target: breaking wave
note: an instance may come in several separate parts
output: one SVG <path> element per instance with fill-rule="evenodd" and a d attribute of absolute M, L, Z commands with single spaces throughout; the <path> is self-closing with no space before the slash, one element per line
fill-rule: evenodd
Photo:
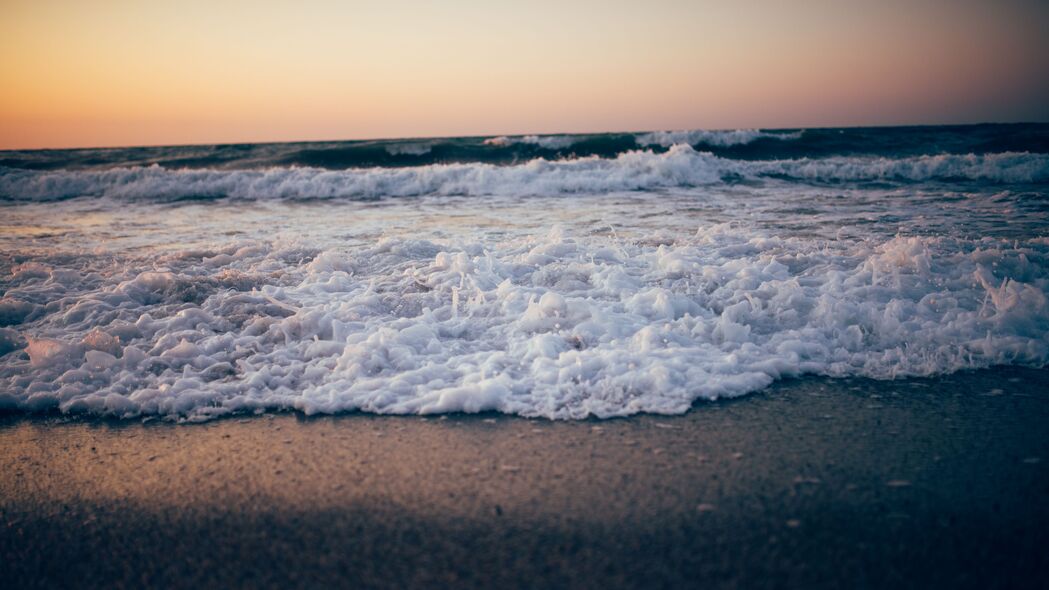
<path fill-rule="evenodd" d="M 589 157 L 564 160 L 535 159 L 523 164 L 503 166 L 481 163 L 447 164 L 394 168 L 360 168 L 341 170 L 301 167 L 280 167 L 258 170 L 170 169 L 156 165 L 95 170 L 43 171 L 0 169 L 0 199 L 15 201 L 50 201 L 81 197 L 106 197 L 115 199 L 168 200 L 227 197 L 238 199 L 292 199 L 337 198 L 366 199 L 431 195 L 495 195 L 516 196 L 649 190 L 703 186 L 742 180 L 759 181 L 781 179 L 819 183 L 974 181 L 986 183 L 1039 183 L 1049 181 L 1049 154 L 1013 153 L 920 156 L 901 158 L 865 157 L 840 157 L 745 161 L 722 158 L 680 143 L 663 152 L 640 150 L 623 153 L 614 158 Z"/>
<path fill-rule="evenodd" d="M 517 144 L 537 146 L 544 149 L 553 150 L 559 150 L 567 148 L 575 144 L 581 138 L 567 135 L 556 135 L 548 136 L 529 135 L 525 136 L 501 136 L 485 139 L 483 145 L 502 147 L 511 146 Z"/>
<path fill-rule="evenodd" d="M 803 131 L 791 132 L 773 132 L 754 129 L 738 129 L 717 131 L 701 130 L 662 131 L 640 134 L 636 136 L 636 142 L 642 146 L 661 146 L 667 148 L 679 144 L 695 146 L 724 147 L 745 145 L 760 139 L 785 140 L 793 140 L 802 138 Z"/>

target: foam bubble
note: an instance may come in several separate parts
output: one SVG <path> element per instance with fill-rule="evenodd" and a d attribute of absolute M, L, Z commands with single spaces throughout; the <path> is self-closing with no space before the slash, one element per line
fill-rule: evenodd
<path fill-rule="evenodd" d="M 22 349 L 27 346 L 26 340 L 16 330 L 8 328 L 0 328 L 0 357 L 10 352 Z"/>
<path fill-rule="evenodd" d="M 38 308 L 31 303 L 7 297 L 0 298 L 0 326 L 17 325 L 34 315 Z M 17 272 L 15 276 L 20 276 Z"/>

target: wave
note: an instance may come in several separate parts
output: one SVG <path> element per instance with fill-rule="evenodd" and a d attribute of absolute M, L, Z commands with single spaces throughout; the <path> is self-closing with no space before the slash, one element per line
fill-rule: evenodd
<path fill-rule="evenodd" d="M 433 143 L 423 142 L 398 142 L 386 144 L 384 148 L 388 154 L 396 156 L 402 155 L 421 156 L 428 154 L 433 150 Z"/>
<path fill-rule="evenodd" d="M 903 181 L 918 182 L 934 180 L 982 181 L 992 183 L 1039 183 L 1049 180 L 1049 154 L 1011 153 L 980 155 L 942 155 L 901 158 L 836 157 L 818 159 L 744 162 L 738 163 L 738 174 L 747 177 L 778 177 L 829 182 L 842 181 L 868 182 L 873 181 Z"/>
<path fill-rule="evenodd" d="M 174 200 L 220 198 L 249 199 L 298 199 L 331 198 L 366 199 L 431 195 L 481 195 L 514 196 L 617 192 L 705 186 L 743 180 L 780 180 L 825 183 L 976 181 L 987 183 L 1039 183 L 1049 181 L 1049 154 L 1016 153 L 920 156 L 905 158 L 840 157 L 762 161 L 730 160 L 678 144 L 665 152 L 631 151 L 610 159 L 589 157 L 566 160 L 536 159 L 523 164 L 503 166 L 479 163 L 356 169 L 336 171 L 317 168 L 285 167 L 256 170 L 170 169 L 157 166 L 71 171 L 37 171 L 0 169 L 0 199 L 15 201 L 51 201 L 82 197 L 101 197 L 136 200 Z"/>
<path fill-rule="evenodd" d="M 898 158 L 940 154 L 1049 153 L 1049 124 L 1013 124 L 957 126 L 783 130 L 661 131 L 646 133 L 608 133 L 342 141 L 56 150 L 0 151 L 0 167 L 31 170 L 101 170 L 120 167 L 142 167 L 156 164 L 169 169 L 261 170 L 278 167 L 309 167 L 337 170 L 350 168 L 419 166 L 455 163 L 519 164 L 540 157 L 598 157 L 610 159 L 642 147 L 661 153 L 680 143 L 724 158 L 753 161 L 812 159 L 831 157 L 873 157 Z"/>
<path fill-rule="evenodd" d="M 439 243 L 397 238 L 320 252 L 285 243 L 234 243 L 209 251 L 178 251 L 159 259 L 152 253 L 137 260 L 71 260 L 23 265 L 3 279 L 0 338 L 0 407 L 129 417 L 148 416 L 199 421 L 236 412 L 294 409 L 310 414 L 352 411 L 398 414 L 493 411 L 559 419 L 623 416 L 640 412 L 683 413 L 697 400 L 736 396 L 764 388 L 776 379 L 809 374 L 887 379 L 938 374 L 1002 364 L 1044 366 L 1049 360 L 1049 241 L 899 237 L 884 241 L 838 241 L 775 237 L 756 231 L 722 225 L 702 228 L 693 236 L 661 247 L 596 237 L 574 238 L 561 231 L 503 241 Z"/>
<path fill-rule="evenodd" d="M 641 146 L 660 146 L 668 148 L 678 144 L 685 144 L 693 146 L 724 147 L 745 145 L 761 139 L 769 139 L 782 141 L 800 139 L 804 131 L 788 132 L 779 132 L 763 131 L 755 129 L 738 129 L 713 131 L 702 130 L 663 131 L 644 133 L 636 136 L 636 142 Z"/>
<path fill-rule="evenodd" d="M 485 139 L 482 144 L 490 146 L 505 147 L 517 144 L 531 145 L 550 150 L 560 150 L 570 147 L 583 138 L 578 136 L 558 135 L 545 136 L 531 135 L 526 136 L 501 136 Z"/>

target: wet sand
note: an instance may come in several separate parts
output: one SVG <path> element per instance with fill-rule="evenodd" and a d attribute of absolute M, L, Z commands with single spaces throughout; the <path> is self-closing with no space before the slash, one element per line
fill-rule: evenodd
<path fill-rule="evenodd" d="M 0 583 L 5 587 L 319 587 L 703 587 L 707 588 L 916 587 L 1037 587 L 1049 576 L 1049 370 L 997 369 L 933 379 L 890 382 L 810 379 L 786 382 L 738 400 L 699 404 L 685 416 L 645 416 L 609 421 L 553 422 L 491 415 L 419 418 L 355 415 L 309 418 L 291 414 L 227 419 L 195 426 L 7 415 L 0 420 Z"/>

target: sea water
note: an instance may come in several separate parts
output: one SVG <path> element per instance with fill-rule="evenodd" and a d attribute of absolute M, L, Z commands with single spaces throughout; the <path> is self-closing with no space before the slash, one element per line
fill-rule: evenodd
<path fill-rule="evenodd" d="M 697 402 L 761 390 L 777 379 L 810 375 L 891 379 L 1002 365 L 1045 366 L 1049 355 L 1049 125 L 985 125 L 958 127 L 696 131 L 10 152 L 0 154 L 0 408 L 197 421 L 234 413 L 295 409 L 308 414 L 350 411 L 409 414 L 492 411 L 560 419 L 685 412 Z"/>

